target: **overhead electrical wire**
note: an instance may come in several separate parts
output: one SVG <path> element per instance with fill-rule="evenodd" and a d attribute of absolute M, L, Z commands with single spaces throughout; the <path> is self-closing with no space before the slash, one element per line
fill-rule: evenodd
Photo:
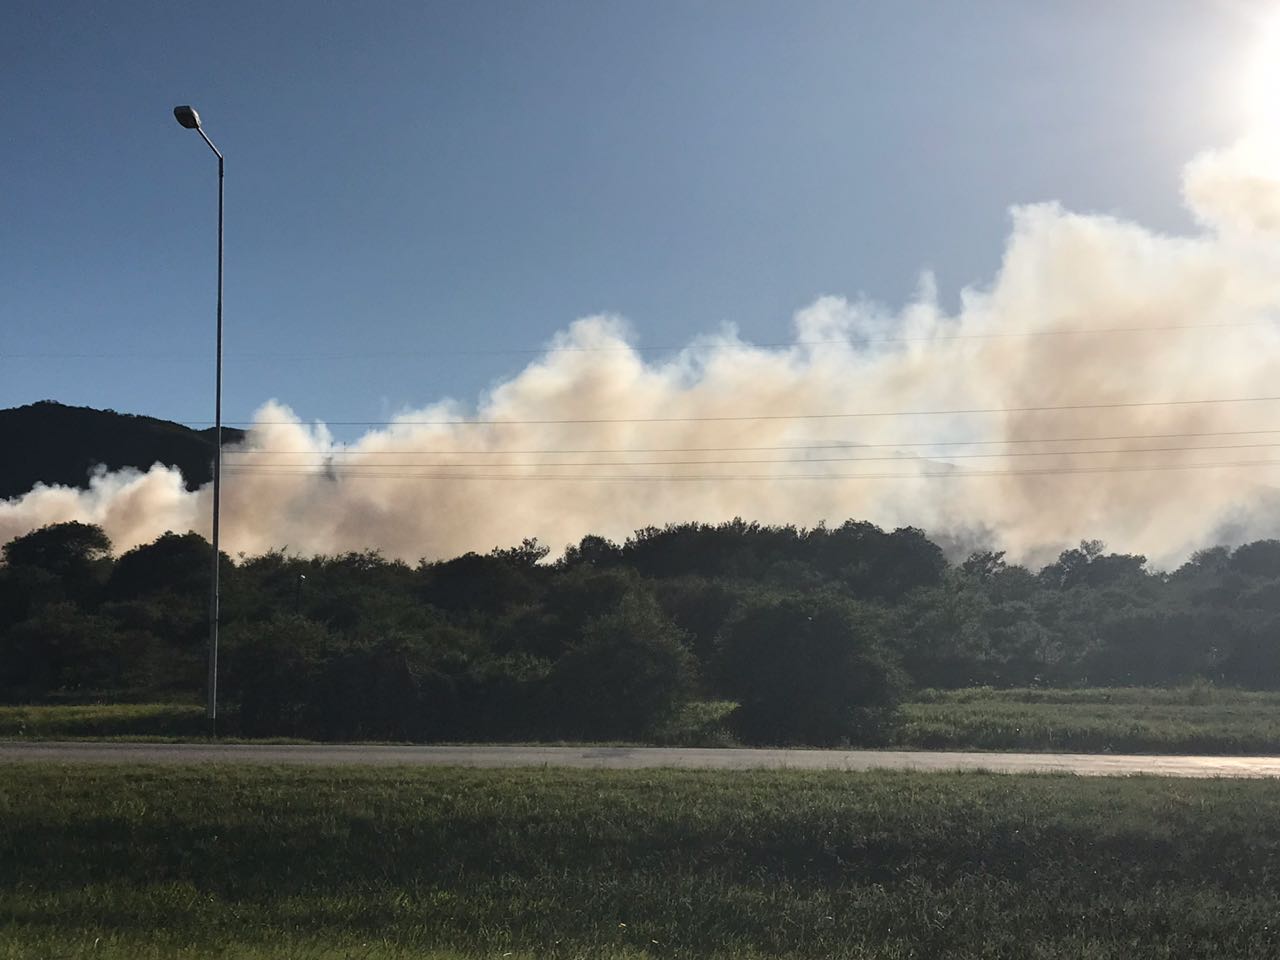
<path fill-rule="evenodd" d="M 337 475 L 355 478 L 460 480 L 464 479 L 620 481 L 646 482 L 803 479 L 844 480 L 994 477 L 1250 467 L 1280 464 L 1274 460 L 1061 467 L 1037 469 L 858 474 L 736 474 L 645 476 L 630 474 L 489 474 L 370 472 L 369 466 L 335 463 L 335 456 L 469 456 L 804 451 L 851 448 L 938 447 L 1162 440 L 1273 434 L 1280 430 L 1265 429 L 1161 434 L 862 443 L 850 441 L 796 445 L 417 451 L 227 451 L 227 470 L 232 473 L 263 475 Z M 1005 407 L 668 417 L 418 420 L 320 420 L 331 426 L 529 426 L 748 422 L 932 416 L 957 416 L 1167 407 L 1280 401 L 1280 396 L 1109 402 Z M 836 457 L 508 463 L 376 463 L 377 470 L 408 468 L 452 471 L 460 469 L 618 468 L 688 466 L 786 465 L 929 460 L 919 455 Z M 1274 320 L 1216 324 L 1180 324 L 934 335 L 917 337 L 865 337 L 739 345 L 751 349 L 773 349 L 821 345 L 930 342 L 1274 326 Z M 1174 453 L 1275 447 L 1276 442 L 1216 445 L 945 454 L 946 459 L 1002 459 L 1055 456 L 1068 457 Z M 552 346 L 530 349 L 429 352 L 432 356 L 676 351 L 708 345 L 695 342 L 685 347 L 584 347 Z M 131 357 L 162 359 L 172 355 L 115 353 L 2 353 L 0 360 Z M 239 359 L 340 359 L 412 356 L 399 351 L 385 354 L 244 354 Z M 265 455 L 315 456 L 321 463 L 238 463 L 235 458 Z M 297 421 L 223 421 L 230 425 L 295 425 Z M 187 419 L 186 424 L 205 425 L 210 421 Z"/>
<path fill-rule="evenodd" d="M 676 447 L 647 447 L 503 449 L 471 450 L 467 449 L 405 450 L 358 450 L 344 447 L 312 452 L 261 448 L 246 450 L 224 450 L 223 459 L 245 456 L 274 455 L 350 456 L 355 457 L 420 455 L 425 456 L 610 454 L 651 453 L 793 451 L 828 449 L 869 449 L 909 447 L 972 446 L 1049 443 L 1099 442 L 1243 436 L 1280 433 L 1280 429 L 1247 430 L 1062 437 L 916 441 L 904 441 L 869 443 L 848 440 L 786 445 Z"/>
<path fill-rule="evenodd" d="M 271 476 L 305 476 L 326 479 L 443 480 L 470 480 L 610 482 L 695 482 L 813 480 L 843 481 L 988 478 L 1002 477 L 1151 472 L 1178 470 L 1229 469 L 1270 466 L 1280 466 L 1280 459 L 1265 460 L 1192 463 L 1099 466 L 1095 467 L 1063 467 L 993 471 L 954 471 L 898 473 L 818 474 L 770 474 L 658 475 L 476 474 L 380 473 L 352 470 L 329 474 L 324 471 L 294 470 L 287 468 L 240 468 L 227 471 L 233 474 Z"/>
<path fill-rule="evenodd" d="M 1154 401 L 1131 401 L 1002 407 L 879 411 L 860 411 L 832 413 L 751 414 L 713 416 L 531 419 L 416 420 L 407 419 L 381 420 L 317 420 L 327 426 L 476 426 L 575 425 L 660 423 L 752 422 L 798 420 L 819 420 L 921 416 L 953 416 L 1189 406 L 1280 401 L 1280 396 L 1270 395 L 1251 397 L 1187 399 Z M 301 425 L 295 420 L 224 421 L 223 424 L 264 425 Z M 188 425 L 204 425 L 212 422 L 204 420 L 185 420 Z"/>
<path fill-rule="evenodd" d="M 397 463 L 380 462 L 371 465 L 378 468 L 405 467 L 441 469 L 476 468 L 487 469 L 502 468 L 506 469 L 548 467 L 622 467 L 791 464 L 916 461 L 931 459 L 917 455 L 859 457 L 816 457 L 775 459 L 728 459 L 620 461 L 590 461 L 507 463 L 428 463 L 417 462 Z M 1041 457 L 1071 457 L 1075 456 L 1209 451 L 1272 448 L 1280 446 L 1280 441 L 1267 443 L 1196 446 L 1162 447 L 1053 451 L 1027 451 L 957 454 L 946 455 L 948 459 L 987 459 Z M 352 469 L 354 465 L 326 462 L 324 454 L 313 454 L 322 462 L 300 463 L 271 462 L 260 465 L 265 468 L 278 467 L 303 467 Z M 242 465 L 248 470 L 259 465 Z"/>

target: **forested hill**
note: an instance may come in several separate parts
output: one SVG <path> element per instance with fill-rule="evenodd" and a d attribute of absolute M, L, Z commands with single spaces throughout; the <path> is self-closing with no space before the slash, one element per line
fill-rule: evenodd
<path fill-rule="evenodd" d="M 93 468 L 100 464 L 114 470 L 129 466 L 144 470 L 156 463 L 179 467 L 190 490 L 211 479 L 213 430 L 196 431 L 172 421 L 83 407 L 72 407 L 48 400 L 0 412 L 0 498 L 19 496 L 40 482 L 86 488 Z M 244 431 L 223 427 L 224 444 L 240 441 Z"/>

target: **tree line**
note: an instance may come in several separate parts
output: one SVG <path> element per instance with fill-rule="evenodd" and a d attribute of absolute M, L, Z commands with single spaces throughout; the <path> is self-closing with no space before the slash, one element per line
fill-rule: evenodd
<path fill-rule="evenodd" d="M 539 542 L 412 565 L 369 551 L 308 558 L 276 551 L 235 561 L 222 555 L 222 700 L 241 735 L 347 739 L 639 739 L 653 736 L 695 700 L 733 700 L 732 730 L 743 743 L 880 743 L 892 732 L 896 705 L 913 687 L 1163 685 L 1199 680 L 1251 688 L 1280 689 L 1280 540 L 1204 549 L 1175 571 L 1152 571 L 1141 555 L 1109 553 L 1100 541 L 1083 542 L 1038 571 L 1008 562 L 1002 553 L 983 551 L 955 564 L 918 528 L 882 529 L 865 521 L 807 529 L 737 521 L 644 528 L 620 544 L 587 535 L 553 563 Z M 12 702 L 198 698 L 204 685 L 210 545 L 197 534 L 169 534 L 118 555 L 99 526 L 62 522 L 16 538 L 0 549 L 0 699 Z"/>

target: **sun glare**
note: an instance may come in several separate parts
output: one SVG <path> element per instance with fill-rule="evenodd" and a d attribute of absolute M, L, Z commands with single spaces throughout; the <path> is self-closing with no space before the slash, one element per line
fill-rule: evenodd
<path fill-rule="evenodd" d="M 1280 7 L 1276 7 L 1259 20 L 1257 38 L 1245 72 L 1243 104 L 1250 132 L 1270 140 L 1280 138 Z"/>

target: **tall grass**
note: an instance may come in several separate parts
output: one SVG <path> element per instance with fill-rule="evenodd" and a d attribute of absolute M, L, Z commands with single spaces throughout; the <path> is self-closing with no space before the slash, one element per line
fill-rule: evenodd
<path fill-rule="evenodd" d="M 143 737 L 175 738 L 204 736 L 208 732 L 203 707 L 187 704 L 84 704 L 64 705 L 0 706 L 0 739 L 33 739 Z"/>
<path fill-rule="evenodd" d="M 946 690 L 928 689 L 917 691 L 912 697 L 913 702 L 928 703 L 957 703 L 1094 704 L 1153 706 L 1171 706 L 1244 705 L 1280 710 L 1280 691 L 1252 691 L 1220 686 L 1201 681 L 1183 686 L 1171 687 L 1118 687 L 1062 688 L 1029 687 L 999 689 L 985 686 Z"/>
<path fill-rule="evenodd" d="M 924 749 L 965 749 L 1145 753 L 1280 754 L 1280 694 L 1220 689 L 1202 684 L 1181 689 L 1109 688 L 1066 690 L 978 688 L 952 691 L 925 691 L 904 707 L 899 744 Z"/>
<path fill-rule="evenodd" d="M 1178 689 L 1108 688 L 1062 690 L 977 688 L 951 691 L 923 691 L 904 706 L 895 745 L 908 748 L 1096 752 L 1243 754 L 1280 754 L 1280 693 L 1245 692 L 1202 685 Z M 200 739 L 209 732 L 200 706 L 181 704 L 96 704 L 45 706 L 0 706 L 0 739 Z M 652 735 L 649 742 L 673 746 L 736 746 L 730 726 L 731 701 L 692 702 Z M 236 733 L 233 713 L 220 723 L 223 736 Z"/>
<path fill-rule="evenodd" d="M 517 771 L 111 767 L 16 764 L 0 769 L 0 956 L 148 957 L 152 956 L 357 957 L 459 956 L 616 957 L 816 957 L 1258 958 L 1280 956 L 1280 794 L 1271 783 L 929 774 Z"/>

